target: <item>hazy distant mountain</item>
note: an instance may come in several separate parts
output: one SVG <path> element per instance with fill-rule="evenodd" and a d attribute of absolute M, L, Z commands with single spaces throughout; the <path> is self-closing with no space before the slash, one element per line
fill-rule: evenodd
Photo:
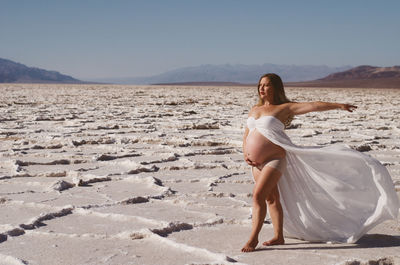
<path fill-rule="evenodd" d="M 304 82 L 295 82 L 287 84 L 285 85 L 289 86 L 296 86 L 319 87 L 353 87 L 376 88 L 400 88 L 400 66 L 384 67 L 378 67 L 363 65 L 344 71 L 331 74 L 323 78 L 317 80 Z"/>
<path fill-rule="evenodd" d="M 127 84 L 144 84 L 167 83 L 198 82 L 224 82 L 247 83 L 256 83 L 261 75 L 271 72 L 275 73 L 281 76 L 284 81 L 300 81 L 317 79 L 339 71 L 343 71 L 351 68 L 351 66 L 333 67 L 326 66 L 304 65 L 300 66 L 296 65 L 278 65 L 274 64 L 252 65 L 245 65 L 241 64 L 235 65 L 228 64 L 222 65 L 209 65 L 205 65 L 181 68 L 157 75 L 146 77 L 98 79 L 94 81 Z"/>
<path fill-rule="evenodd" d="M 14 62 L 10 60 L 0 58 L 0 83 L 84 83 L 70 76 L 64 75 L 58 72 L 54 71 L 48 71 L 43 69 L 32 67 L 28 67 L 22 64 Z"/>
<path fill-rule="evenodd" d="M 324 78 L 320 79 L 325 81 L 342 80 L 367 79 L 386 78 L 400 78 L 400 66 L 384 67 L 378 67 L 363 65 L 351 69 L 346 71 L 331 74 Z"/>

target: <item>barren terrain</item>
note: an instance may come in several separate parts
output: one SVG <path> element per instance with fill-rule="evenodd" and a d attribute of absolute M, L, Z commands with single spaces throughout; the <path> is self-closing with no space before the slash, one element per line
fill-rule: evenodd
<path fill-rule="evenodd" d="M 251 195 L 253 184 L 249 166 L 243 162 L 241 149 L 243 132 L 248 110 L 256 101 L 255 87 L 222 87 L 74 85 L 0 84 L 0 264 L 279 264 L 368 264 L 400 264 L 400 230 L 399 219 L 386 221 L 372 230 L 356 244 L 337 244 L 311 243 L 288 238 L 286 246 L 260 247 L 253 253 L 241 253 L 240 249 L 246 241 L 251 227 Z M 391 173 L 396 189 L 400 193 L 400 90 L 391 89 L 287 88 L 287 96 L 294 101 L 313 101 L 318 100 L 353 103 L 359 107 L 355 112 L 333 111 L 303 115 L 296 118 L 287 132 L 295 144 L 320 146 L 343 143 L 379 159 Z M 259 240 L 268 239 L 274 233 L 267 219 Z"/>

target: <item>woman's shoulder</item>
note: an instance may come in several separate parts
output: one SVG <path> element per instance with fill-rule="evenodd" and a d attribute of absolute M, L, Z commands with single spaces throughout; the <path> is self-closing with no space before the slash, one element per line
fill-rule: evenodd
<path fill-rule="evenodd" d="M 287 113 L 291 112 L 292 108 L 296 105 L 300 103 L 299 102 L 289 101 L 291 102 L 287 102 L 283 103 L 280 105 L 279 106 L 283 112 L 287 112 Z"/>
<path fill-rule="evenodd" d="M 294 104 L 298 104 L 299 103 L 294 101 L 291 101 L 283 103 L 279 106 L 286 107 L 288 107 L 294 105 Z"/>
<path fill-rule="evenodd" d="M 254 113 L 255 112 L 256 112 L 259 106 L 258 105 L 254 105 L 254 107 L 253 105 L 249 111 L 248 116 L 252 116 Z"/>

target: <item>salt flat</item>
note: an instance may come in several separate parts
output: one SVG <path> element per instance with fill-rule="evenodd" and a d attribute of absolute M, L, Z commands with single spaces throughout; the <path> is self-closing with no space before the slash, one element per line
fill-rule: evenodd
<path fill-rule="evenodd" d="M 1 84 L 0 89 L 0 264 L 279 264 L 368 264 L 376 264 L 400 264 L 400 230 L 399 219 L 384 222 L 365 235 L 357 244 L 333 244 L 311 243 L 288 238 L 285 246 L 263 247 L 253 253 L 241 253 L 240 249 L 247 240 L 251 227 L 250 219 L 252 182 L 249 166 L 242 159 L 241 144 L 247 112 L 256 101 L 256 89 L 243 87 L 194 87 L 85 85 Z M 294 143 L 301 145 L 317 145 L 346 144 L 380 160 L 390 172 L 398 192 L 400 192 L 400 90 L 380 89 L 286 88 L 288 97 L 295 101 L 312 101 L 319 100 L 351 103 L 359 106 L 355 112 L 332 111 L 298 116 L 287 131 Z M 272 236 L 272 226 L 267 222 L 261 233 L 261 241 Z"/>

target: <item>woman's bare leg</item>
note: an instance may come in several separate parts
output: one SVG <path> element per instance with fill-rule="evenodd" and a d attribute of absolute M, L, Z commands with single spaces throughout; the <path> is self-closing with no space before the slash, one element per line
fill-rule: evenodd
<path fill-rule="evenodd" d="M 254 251 L 258 243 L 258 235 L 262 227 L 266 214 L 266 200 L 269 196 L 274 188 L 277 184 L 281 175 L 280 171 L 268 166 L 264 166 L 255 179 L 256 183 L 253 192 L 253 200 L 252 223 L 252 229 L 250 237 L 248 241 L 242 249 L 242 252 L 249 252 Z M 253 170 L 253 174 L 256 170 Z"/>
<path fill-rule="evenodd" d="M 280 196 L 279 191 L 277 185 L 273 188 L 273 189 L 270 195 L 267 199 L 268 208 L 270 213 L 270 215 L 274 230 L 274 237 L 270 240 L 264 242 L 263 245 L 267 246 L 284 244 L 283 229 L 283 211 L 282 206 L 280 202 Z"/>

